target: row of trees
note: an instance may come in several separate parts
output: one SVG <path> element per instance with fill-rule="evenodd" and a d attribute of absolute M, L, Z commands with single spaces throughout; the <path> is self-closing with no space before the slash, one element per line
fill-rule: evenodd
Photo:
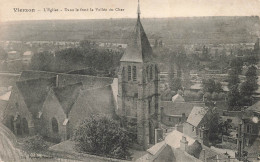
<path fill-rule="evenodd" d="M 231 65 L 230 63 L 231 68 L 229 72 L 228 83 L 229 92 L 228 95 L 228 101 L 229 109 L 232 110 L 241 110 L 241 107 L 246 106 L 251 106 L 253 101 L 252 97 L 253 93 L 258 89 L 257 78 L 258 80 L 257 73 L 257 69 L 255 65 L 256 62 L 251 62 L 245 74 L 245 81 L 241 83 L 239 76 L 242 72 L 243 60 L 237 58 L 233 60 L 232 59 Z"/>
<path fill-rule="evenodd" d="M 114 74 L 115 70 L 119 65 L 119 62 L 122 55 L 122 52 L 115 51 L 102 48 L 99 48 L 95 43 L 87 41 L 82 41 L 80 44 L 81 46 L 77 48 L 73 48 L 65 49 L 60 51 L 56 51 L 55 53 L 48 52 L 44 52 L 36 54 L 32 57 L 31 65 L 31 69 L 36 70 L 45 71 L 62 72 L 66 72 L 85 68 L 89 67 L 97 71 L 104 71 L 109 72 Z"/>

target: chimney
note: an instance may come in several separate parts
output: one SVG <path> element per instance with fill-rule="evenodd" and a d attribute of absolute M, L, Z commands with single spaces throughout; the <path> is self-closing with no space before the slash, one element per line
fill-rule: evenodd
<path fill-rule="evenodd" d="M 175 125 L 174 129 L 177 130 L 178 128 L 178 124 L 175 124 Z"/>
<path fill-rule="evenodd" d="M 182 139 L 180 141 L 180 149 L 184 151 L 186 151 L 187 150 L 188 142 L 186 139 L 186 137 L 182 136 Z"/>
<path fill-rule="evenodd" d="M 155 144 L 162 141 L 163 139 L 163 130 L 159 128 L 158 128 L 156 129 L 155 130 Z"/>
<path fill-rule="evenodd" d="M 56 75 L 56 87 L 59 87 L 59 77 L 60 76 Z"/>

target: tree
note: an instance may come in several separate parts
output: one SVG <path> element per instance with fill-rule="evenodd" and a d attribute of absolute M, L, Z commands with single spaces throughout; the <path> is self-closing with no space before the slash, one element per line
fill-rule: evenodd
<path fill-rule="evenodd" d="M 171 90 L 172 90 L 177 92 L 178 90 L 182 90 L 182 86 L 181 79 L 179 78 L 173 78 L 173 80 L 171 84 Z"/>
<path fill-rule="evenodd" d="M 241 101 L 243 106 L 250 106 L 252 103 L 252 96 L 255 90 L 256 91 L 258 89 L 257 78 L 258 80 L 257 74 L 257 70 L 255 66 L 250 66 L 248 69 L 248 70 L 245 75 L 246 75 L 246 81 L 242 83 L 241 87 L 240 88 L 240 92 L 242 97 L 243 97 Z"/>
<path fill-rule="evenodd" d="M 157 48 L 158 46 L 158 40 L 156 39 L 155 41 L 154 48 Z"/>
<path fill-rule="evenodd" d="M 240 84 L 239 73 L 240 75 L 242 71 L 242 67 L 243 63 L 240 59 L 236 58 L 237 59 L 233 59 L 230 64 L 231 68 L 228 74 L 228 86 L 229 90 L 228 95 L 228 100 L 229 110 L 240 109 L 241 103 L 241 95 L 239 89 L 239 82 Z"/>
<path fill-rule="evenodd" d="M 218 93 L 223 91 L 222 86 L 220 82 L 216 82 L 212 79 L 207 79 L 209 80 L 203 79 L 202 83 L 203 89 L 204 92 L 208 92 L 211 93 L 215 92 Z"/>
<path fill-rule="evenodd" d="M 26 152 L 31 153 L 39 153 L 44 151 L 47 150 L 48 146 L 46 141 L 44 141 L 43 137 L 39 135 L 34 135 L 36 136 L 30 136 L 25 138 L 23 142 L 23 148 Z"/>
<path fill-rule="evenodd" d="M 219 96 L 218 93 L 214 92 L 212 94 L 212 100 L 216 101 L 219 100 Z"/>
<path fill-rule="evenodd" d="M 45 71 L 51 71 L 51 69 L 53 65 L 53 61 L 55 60 L 53 54 L 49 52 L 45 51 L 45 52 L 38 53 L 32 56 L 31 64 L 31 68 L 34 70 Z"/>
<path fill-rule="evenodd" d="M 208 92 L 207 91 L 204 95 L 204 99 L 209 100 L 213 99 L 212 98 L 212 95 Z"/>
<path fill-rule="evenodd" d="M 168 89 L 164 91 L 161 96 L 161 100 L 164 101 L 171 101 L 173 96 L 176 95 L 176 92 L 169 89 Z"/>
<path fill-rule="evenodd" d="M 231 59 L 230 66 L 233 71 L 234 69 L 234 73 L 238 75 L 242 73 L 242 70 L 243 62 L 240 58 L 236 58 L 232 60 Z"/>
<path fill-rule="evenodd" d="M 83 152 L 104 156 L 122 159 L 130 159 L 130 154 L 129 150 L 131 142 L 132 142 L 126 130 L 121 127 L 120 126 L 119 122 L 113 120 L 107 117 L 101 116 L 91 116 L 93 117 L 87 119 L 82 122 L 76 130 L 74 136 L 74 141 L 76 141 L 76 148 Z"/>
<path fill-rule="evenodd" d="M 2 48 L 0 46 L 0 60 L 6 60 L 8 56 L 7 52 Z"/>
<path fill-rule="evenodd" d="M 240 81 L 237 71 L 235 69 L 231 69 L 228 74 L 228 88 L 231 89 L 232 87 L 233 86 L 234 86 L 240 83 Z"/>
<path fill-rule="evenodd" d="M 220 100 L 222 100 L 226 99 L 226 94 L 223 92 L 219 93 L 219 96 L 218 96 Z"/>
<path fill-rule="evenodd" d="M 232 86 L 228 94 L 228 100 L 229 110 L 234 110 L 238 107 L 240 107 L 240 101 L 241 97 L 239 92 L 238 85 L 234 85 L 236 86 Z"/>

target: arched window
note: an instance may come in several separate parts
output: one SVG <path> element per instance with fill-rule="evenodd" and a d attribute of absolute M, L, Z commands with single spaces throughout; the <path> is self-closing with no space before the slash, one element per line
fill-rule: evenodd
<path fill-rule="evenodd" d="M 21 122 L 21 118 L 19 114 L 16 119 L 16 127 L 17 135 L 22 135 L 22 131 Z"/>
<path fill-rule="evenodd" d="M 132 80 L 131 79 L 131 66 L 128 66 L 128 81 Z"/>
<path fill-rule="evenodd" d="M 10 129 L 14 134 L 14 116 L 11 116 L 10 119 Z"/>
<path fill-rule="evenodd" d="M 126 75 L 125 72 L 125 67 L 123 67 L 122 70 L 122 77 L 124 80 Z"/>
<path fill-rule="evenodd" d="M 136 66 L 133 66 L 133 81 L 136 81 L 137 79 L 137 77 Z"/>
<path fill-rule="evenodd" d="M 26 118 L 23 118 L 22 121 L 22 129 L 24 134 L 27 135 L 29 134 L 28 122 L 27 122 Z"/>
<path fill-rule="evenodd" d="M 59 131 L 58 127 L 58 123 L 56 119 L 57 118 L 52 118 L 52 130 L 54 133 L 58 133 Z"/>

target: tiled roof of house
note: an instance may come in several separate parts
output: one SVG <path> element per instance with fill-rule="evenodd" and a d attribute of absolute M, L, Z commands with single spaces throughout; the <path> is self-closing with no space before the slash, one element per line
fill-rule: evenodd
<path fill-rule="evenodd" d="M 194 106 L 189 116 L 188 115 L 187 123 L 188 123 L 196 127 L 196 126 L 200 125 L 199 124 L 202 120 L 208 111 L 208 108 L 204 107 L 202 107 Z"/>
<path fill-rule="evenodd" d="M 21 81 L 16 82 L 16 84 L 30 112 L 36 117 L 39 111 L 40 111 L 50 89 L 52 87 L 55 85 L 55 78 L 39 78 L 37 79 L 33 79 Z"/>
<path fill-rule="evenodd" d="M 184 112 L 186 116 L 188 116 L 192 110 L 193 107 L 196 106 L 200 106 L 204 107 L 205 105 L 205 103 L 201 102 L 179 102 L 165 101 L 161 101 L 161 107 L 163 107 L 164 114 L 171 115 L 182 115 Z"/>
<path fill-rule="evenodd" d="M 172 102 L 185 102 L 184 98 L 180 95 L 178 94 L 174 95 L 172 98 Z"/>
<path fill-rule="evenodd" d="M 65 114 L 68 114 L 70 111 L 78 96 L 81 88 L 82 88 L 82 83 L 75 83 L 77 84 L 68 85 L 64 87 L 59 87 L 53 88 L 54 93 L 60 103 L 62 108 L 63 108 Z"/>
<path fill-rule="evenodd" d="M 151 47 L 148 39 L 141 23 L 140 18 L 138 18 L 137 21 L 134 31 L 130 36 L 129 40 L 128 45 L 125 52 L 120 61 L 141 62 L 146 62 L 151 61 L 152 55 L 152 49 Z"/>

